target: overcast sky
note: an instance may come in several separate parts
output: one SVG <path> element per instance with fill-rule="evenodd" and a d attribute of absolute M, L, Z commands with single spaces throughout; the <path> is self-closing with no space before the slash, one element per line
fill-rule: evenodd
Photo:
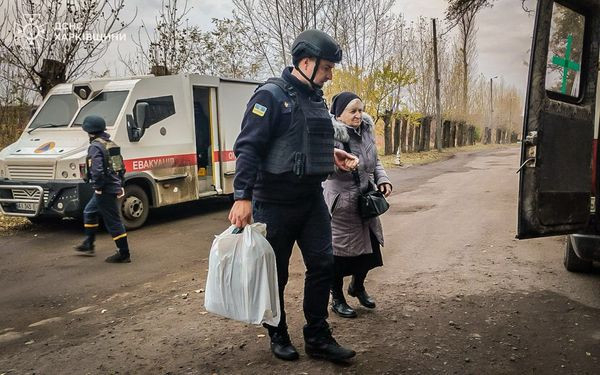
<path fill-rule="evenodd" d="M 534 19 L 521 9 L 521 0 L 497 0 L 493 8 L 484 9 L 478 16 L 477 20 L 478 72 L 487 77 L 497 76 L 509 84 L 516 86 L 520 91 L 524 91 L 527 77 L 527 68 L 525 64 L 529 59 L 529 52 Z M 189 4 L 192 8 L 189 14 L 190 23 L 201 26 L 204 30 L 211 28 L 211 18 L 230 17 L 233 9 L 232 0 L 189 0 Z M 446 8 L 447 0 L 397 0 L 393 9 L 395 13 L 402 13 L 407 20 L 414 20 L 421 16 L 428 18 L 435 17 L 442 19 Z M 156 14 L 161 4 L 161 0 L 126 0 L 126 13 L 130 14 L 136 6 L 138 15 L 131 29 L 135 31 L 143 19 L 148 25 L 153 25 Z M 121 52 L 126 52 L 131 50 L 130 42 L 113 43 L 104 63 L 112 65 L 116 56 L 116 47 L 120 48 Z M 536 0 L 527 0 L 528 5 L 533 8 Z M 130 40 L 132 35 L 127 35 Z"/>
<path fill-rule="evenodd" d="M 524 92 L 527 79 L 527 70 L 526 63 L 529 59 L 529 52 L 534 19 L 521 9 L 521 0 L 496 0 L 493 8 L 486 8 L 478 15 L 477 22 L 478 72 L 488 78 L 496 76 Z M 132 40 L 143 20 L 149 26 L 155 25 L 155 18 L 161 5 L 161 0 L 125 0 L 124 19 L 131 18 L 137 8 L 137 17 L 127 32 L 127 41 L 118 41 L 112 43 L 108 52 L 95 71 L 100 72 L 108 66 L 113 73 L 118 59 L 117 48 L 125 55 L 134 51 Z M 197 25 L 206 30 L 211 28 L 211 18 L 231 17 L 233 8 L 232 0 L 188 0 L 191 10 L 188 15 L 190 24 Z M 442 19 L 447 4 L 446 0 L 397 0 L 393 9 L 394 13 L 402 13 L 407 20 L 414 20 L 421 16 L 428 18 L 435 17 Z M 535 0 L 525 0 L 530 9 L 535 7 Z M 116 71 L 122 73 L 123 69 Z"/>
<path fill-rule="evenodd" d="M 531 45 L 531 36 L 533 29 L 534 17 L 529 15 L 522 9 L 521 0 L 497 0 L 492 8 L 487 8 L 481 11 L 477 18 L 477 29 L 478 71 L 488 78 L 497 76 L 508 84 L 513 85 L 524 94 L 526 87 L 528 69 L 526 65 L 529 60 L 529 53 Z M 421 16 L 429 18 L 434 17 L 443 19 L 446 6 L 446 0 L 397 0 L 394 10 L 401 13 L 410 21 Z M 527 0 L 526 4 L 530 9 L 535 8 L 535 0 Z"/>

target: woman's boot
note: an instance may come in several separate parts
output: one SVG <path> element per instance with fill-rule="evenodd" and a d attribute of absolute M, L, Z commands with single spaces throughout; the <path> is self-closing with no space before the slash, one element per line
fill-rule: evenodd
<path fill-rule="evenodd" d="M 375 308 L 376 306 L 375 302 L 367 293 L 364 286 L 364 281 L 366 278 L 366 273 L 362 274 L 357 274 L 352 276 L 352 280 L 349 286 L 348 291 L 349 295 L 357 298 L 362 306 L 369 308 Z"/>

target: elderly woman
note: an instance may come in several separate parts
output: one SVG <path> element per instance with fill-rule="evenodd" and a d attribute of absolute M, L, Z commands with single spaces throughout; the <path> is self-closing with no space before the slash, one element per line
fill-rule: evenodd
<path fill-rule="evenodd" d="M 338 170 L 323 183 L 325 199 L 332 217 L 332 227 L 334 262 L 334 280 L 331 287 L 332 301 L 332 310 L 341 317 L 352 318 L 357 316 L 356 311 L 347 304 L 343 291 L 343 277 L 352 275 L 352 279 L 348 289 L 348 295 L 358 298 L 359 303 L 368 308 L 375 308 L 375 303 L 365 289 L 364 282 L 368 271 L 383 264 L 380 248 L 384 243 L 382 226 L 378 217 L 365 220 L 360 217 L 358 211 L 358 197 L 360 192 L 365 192 L 376 187 L 387 197 L 392 192 L 392 185 L 378 157 L 375 142 L 375 130 L 372 118 L 363 112 L 364 104 L 356 94 L 349 92 L 342 92 L 334 97 L 331 107 L 332 119 L 334 126 L 336 147 L 350 152 L 358 156 L 360 161 L 358 172 L 360 179 L 360 191 L 352 173 Z"/>

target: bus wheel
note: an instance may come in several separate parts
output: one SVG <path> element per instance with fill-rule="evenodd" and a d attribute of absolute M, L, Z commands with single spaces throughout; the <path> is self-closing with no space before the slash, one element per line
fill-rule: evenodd
<path fill-rule="evenodd" d="M 566 269 L 571 272 L 582 272 L 580 273 L 590 272 L 592 269 L 592 262 L 579 258 L 573 249 L 572 240 L 570 236 L 566 236 L 566 241 L 564 259 L 564 265 Z"/>
<path fill-rule="evenodd" d="M 141 227 L 145 222 L 149 213 L 149 200 L 145 191 L 137 185 L 129 185 L 125 187 L 125 194 L 121 200 L 121 213 L 124 225 L 127 230 L 133 230 Z"/>

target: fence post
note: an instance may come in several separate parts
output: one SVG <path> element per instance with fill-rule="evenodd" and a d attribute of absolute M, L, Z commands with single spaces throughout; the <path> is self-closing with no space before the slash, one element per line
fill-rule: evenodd
<path fill-rule="evenodd" d="M 403 116 L 401 119 L 401 124 L 402 122 L 401 128 L 401 132 L 400 136 L 401 140 L 400 142 L 401 148 L 401 152 L 406 152 L 407 148 L 407 135 L 408 117 Z"/>
<path fill-rule="evenodd" d="M 394 150 L 398 150 L 400 146 L 401 121 L 400 117 L 395 117 L 394 119 L 393 140 L 394 140 L 393 144 L 393 148 Z"/>
<path fill-rule="evenodd" d="M 408 152 L 413 152 L 414 136 L 414 126 L 415 125 L 411 124 L 409 125 L 408 126 L 408 137 L 407 148 Z"/>

